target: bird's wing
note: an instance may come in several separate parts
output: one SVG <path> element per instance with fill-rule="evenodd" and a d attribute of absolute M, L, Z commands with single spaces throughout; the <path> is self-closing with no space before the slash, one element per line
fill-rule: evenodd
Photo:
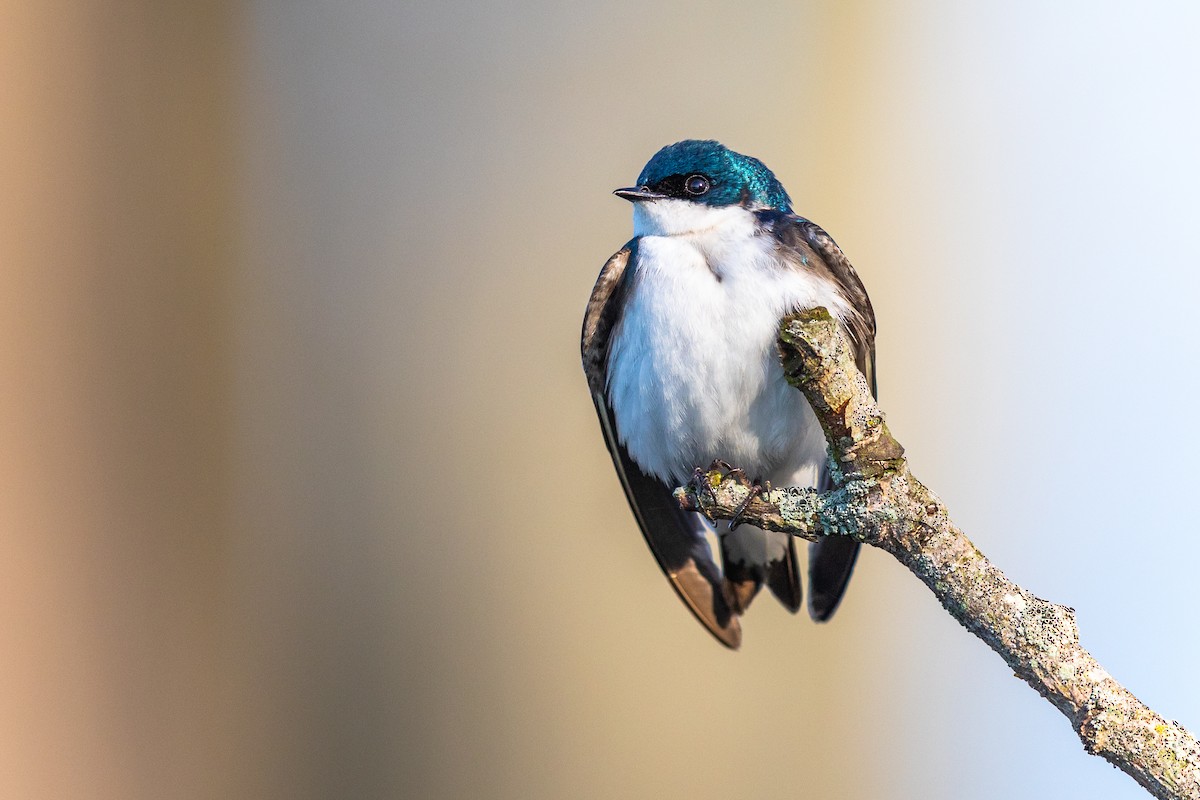
<path fill-rule="evenodd" d="M 791 251 L 789 260 L 814 270 L 835 282 L 849 309 L 847 313 L 838 316 L 854 346 L 857 366 L 866 378 L 873 395 L 877 395 L 875 372 L 875 340 L 876 324 L 873 309 L 864 287 L 852 265 L 830 235 L 815 223 L 796 215 L 773 212 L 762 217 L 764 222 L 769 224 L 780 246 Z M 859 543 L 847 537 L 835 536 L 810 545 L 809 571 L 810 575 L 809 606 L 810 615 L 817 621 L 827 621 L 837 608 L 851 576 L 859 550 Z M 823 491 L 832 486 L 826 469 L 818 488 Z"/>
<path fill-rule="evenodd" d="M 606 443 L 634 515 L 650 548 L 678 595 L 702 624 L 723 644 L 735 649 L 740 645 L 741 631 L 738 615 L 732 611 L 722 592 L 722 572 L 713 560 L 701 516 L 681 510 L 674 498 L 672 487 L 641 470 L 621 443 L 607 396 L 607 368 L 609 339 L 619 320 L 628 283 L 626 268 L 636 256 L 637 242 L 635 238 L 609 259 L 599 275 L 585 313 L 581 345 L 583 364 Z"/>

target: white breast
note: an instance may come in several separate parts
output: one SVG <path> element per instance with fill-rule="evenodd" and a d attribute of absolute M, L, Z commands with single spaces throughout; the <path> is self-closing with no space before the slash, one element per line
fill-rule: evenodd
<path fill-rule="evenodd" d="M 678 214 L 670 206 L 683 200 L 636 205 L 635 232 L 641 234 L 630 292 L 621 320 L 611 340 L 608 367 L 608 391 L 620 438 L 641 468 L 672 484 L 686 480 L 696 466 L 705 467 L 717 457 L 778 485 L 814 485 L 825 463 L 825 441 L 806 399 L 783 379 L 775 343 L 779 319 L 793 309 L 823 305 L 837 315 L 846 308 L 835 287 L 806 272 L 781 264 L 770 236 L 758 234 L 754 215 L 739 207 L 712 209 L 686 202 Z"/>

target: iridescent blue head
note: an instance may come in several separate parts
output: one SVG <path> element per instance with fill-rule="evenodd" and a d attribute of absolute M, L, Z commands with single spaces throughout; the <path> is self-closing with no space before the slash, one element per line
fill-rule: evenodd
<path fill-rule="evenodd" d="M 770 208 L 785 212 L 791 212 L 790 198 L 771 170 L 758 160 L 733 151 L 713 140 L 686 140 L 665 147 L 656 153 L 642 170 L 636 187 L 617 189 L 614 194 L 633 202 L 667 199 L 680 199 L 715 206 L 741 205 L 751 209 Z"/>

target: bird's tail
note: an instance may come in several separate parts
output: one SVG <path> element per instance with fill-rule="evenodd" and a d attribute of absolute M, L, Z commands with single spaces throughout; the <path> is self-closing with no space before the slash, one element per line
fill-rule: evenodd
<path fill-rule="evenodd" d="M 721 544 L 724 577 L 723 590 L 727 604 L 738 613 L 744 612 L 765 583 L 772 593 L 790 612 L 795 613 L 802 605 L 801 579 L 793 536 L 783 533 L 763 530 L 742 524 L 736 530 L 719 532 Z"/>

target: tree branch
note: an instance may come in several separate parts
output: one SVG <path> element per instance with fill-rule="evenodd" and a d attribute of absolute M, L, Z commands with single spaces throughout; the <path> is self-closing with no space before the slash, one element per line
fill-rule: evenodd
<path fill-rule="evenodd" d="M 910 473 L 900 445 L 892 437 L 861 373 L 856 368 L 850 344 L 826 310 L 817 308 L 784 319 L 778 342 L 787 379 L 805 394 L 820 421 L 829 444 L 835 487 L 822 495 L 809 489 L 778 488 L 751 500 L 741 516 L 743 522 L 816 541 L 825 536 L 845 535 L 887 551 L 923 581 L 955 619 L 995 650 L 1011 668 L 1069 719 L 1088 753 L 1100 755 L 1133 778 L 1156 797 L 1200 799 L 1200 743 L 1180 724 L 1161 717 L 1118 684 L 1080 644 L 1073 610 L 1039 598 L 1011 581 L 953 524 L 943 503 Z M 711 469 L 699 485 L 695 482 L 675 493 L 682 506 L 716 519 L 731 519 L 752 489 L 742 473 Z"/>

